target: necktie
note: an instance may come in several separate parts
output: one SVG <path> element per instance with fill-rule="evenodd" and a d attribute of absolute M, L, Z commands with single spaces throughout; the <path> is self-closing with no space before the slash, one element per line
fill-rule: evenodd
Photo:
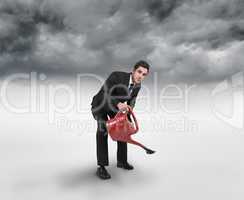
<path fill-rule="evenodd" d="M 133 89 L 134 85 L 132 82 L 129 87 L 129 93 L 130 95 Z"/>

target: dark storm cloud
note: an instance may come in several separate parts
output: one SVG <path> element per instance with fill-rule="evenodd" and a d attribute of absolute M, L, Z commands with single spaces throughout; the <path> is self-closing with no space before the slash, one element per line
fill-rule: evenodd
<path fill-rule="evenodd" d="M 73 0 L 68 1 L 60 0 L 7 0 L 0 3 L 0 66 L 2 70 L 13 71 L 17 67 L 25 70 L 32 69 L 40 71 L 66 74 L 80 72 L 108 73 L 112 70 L 121 69 L 124 65 L 126 70 L 130 70 L 132 65 L 139 59 L 148 60 L 152 65 L 152 71 L 159 72 L 161 79 L 171 81 L 216 81 L 244 69 L 244 62 L 242 54 L 244 47 L 244 1 L 240 0 L 118 0 L 85 0 L 81 1 Z"/>
<path fill-rule="evenodd" d="M 211 44 L 212 49 L 213 48 L 217 48 L 222 46 L 221 45 L 235 41 L 243 41 L 244 39 L 244 26 L 243 28 L 238 25 L 234 24 L 232 26 L 231 24 L 227 31 L 226 32 L 218 35 L 217 34 L 209 38 L 208 40 Z"/>
<path fill-rule="evenodd" d="M 160 22 L 161 21 L 165 19 L 171 15 L 174 10 L 174 9 L 178 7 L 182 1 L 183 0 L 149 0 L 145 0 L 145 4 L 147 12 L 152 16 L 157 18 Z"/>
<path fill-rule="evenodd" d="M 244 1 L 240 0 L 233 0 L 227 1 L 224 0 L 220 1 L 211 1 L 209 2 L 208 11 L 205 13 L 212 18 L 228 20 L 235 19 L 243 19 L 244 15 L 243 11 L 244 7 Z"/>
<path fill-rule="evenodd" d="M 48 8 L 47 8 L 41 4 L 45 1 L 36 1 L 39 2 L 32 5 L 23 4 L 16 2 L 8 2 L 1 5 L 0 10 L 0 16 L 2 20 L 6 23 L 10 24 L 10 27 L 3 27 L 4 30 L 0 33 L 0 53 L 4 54 L 5 53 L 23 54 L 30 53 L 35 50 L 36 38 L 39 34 L 39 26 L 43 24 L 48 25 L 51 31 L 62 31 L 65 27 L 63 23 L 63 17 L 60 13 L 56 13 Z"/>
<path fill-rule="evenodd" d="M 243 1 L 235 0 L 228 1 L 226 0 L 219 1 L 215 0 L 202 1 L 186 0 L 171 13 L 167 20 L 154 26 L 155 30 L 150 34 L 154 37 L 156 47 L 153 52 L 149 56 L 157 70 L 161 72 L 162 79 L 180 81 L 217 81 L 240 71 L 244 69 L 242 54 L 244 44 L 243 39 L 244 16 Z"/>
<path fill-rule="evenodd" d="M 244 39 L 244 27 L 241 27 L 237 25 L 232 25 L 229 29 L 230 36 L 234 39 L 236 40 L 243 41 Z"/>

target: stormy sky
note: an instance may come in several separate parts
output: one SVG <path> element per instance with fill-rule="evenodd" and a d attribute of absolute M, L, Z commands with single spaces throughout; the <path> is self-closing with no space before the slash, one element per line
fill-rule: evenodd
<path fill-rule="evenodd" d="M 0 62 L 1 78 L 10 72 L 37 71 L 59 75 L 66 75 L 85 72 L 96 73 L 107 73 L 112 70 L 121 69 L 121 65 L 127 72 L 135 62 L 141 59 L 146 60 L 152 65 L 152 71 L 159 72 L 162 79 L 166 79 L 171 82 L 184 81 L 198 81 L 207 82 L 220 80 L 244 69 L 244 0 L 238 0 L 115 0 L 71 0 L 67 1 L 61 0 L 0 0 Z"/>

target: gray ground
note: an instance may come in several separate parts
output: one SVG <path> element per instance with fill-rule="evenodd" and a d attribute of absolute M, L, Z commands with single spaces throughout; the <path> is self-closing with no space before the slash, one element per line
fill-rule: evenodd
<path fill-rule="evenodd" d="M 148 155 L 137 146 L 128 145 L 129 161 L 135 168 L 132 172 L 116 168 L 116 143 L 109 139 L 110 165 L 108 169 L 113 179 L 106 181 L 99 180 L 95 175 L 96 166 L 95 147 L 95 124 L 90 114 L 77 114 L 73 113 L 65 115 L 68 119 L 81 121 L 88 125 L 81 128 L 59 127 L 55 123 L 49 124 L 46 113 L 22 114 L 14 114 L 1 107 L 1 124 L 0 155 L 1 159 L 0 172 L 0 185 L 2 199 L 7 200 L 48 199 L 52 200 L 57 199 L 127 199 L 147 199 L 151 198 L 173 200 L 185 199 L 190 200 L 214 200 L 218 199 L 225 200 L 241 200 L 244 196 L 243 188 L 244 180 L 243 168 L 244 164 L 243 158 L 244 148 L 243 144 L 244 138 L 243 131 L 232 127 L 217 118 L 207 110 L 208 100 L 203 97 L 207 94 L 203 92 L 201 98 L 197 95 L 192 99 L 190 112 L 186 115 L 185 128 L 173 126 L 183 118 L 183 114 L 173 115 L 163 115 L 163 111 L 159 109 L 157 114 L 140 113 L 143 104 L 138 101 L 136 110 L 141 129 L 135 138 L 157 151 L 155 155 Z M 155 126 L 171 119 L 174 125 Z M 189 129 L 187 123 L 194 122 L 196 126 Z M 22 94 L 16 90 L 16 94 L 19 100 Z"/>

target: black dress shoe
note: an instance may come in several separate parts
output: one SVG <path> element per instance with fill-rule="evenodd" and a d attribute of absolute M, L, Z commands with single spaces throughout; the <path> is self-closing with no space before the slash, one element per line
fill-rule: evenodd
<path fill-rule="evenodd" d="M 117 165 L 118 168 L 122 168 L 128 170 L 132 170 L 135 168 L 127 162 L 125 163 L 118 162 Z"/>
<path fill-rule="evenodd" d="M 111 177 L 109 173 L 107 171 L 104 166 L 101 166 L 97 168 L 97 170 L 96 174 L 99 178 L 104 179 L 110 179 Z"/>

